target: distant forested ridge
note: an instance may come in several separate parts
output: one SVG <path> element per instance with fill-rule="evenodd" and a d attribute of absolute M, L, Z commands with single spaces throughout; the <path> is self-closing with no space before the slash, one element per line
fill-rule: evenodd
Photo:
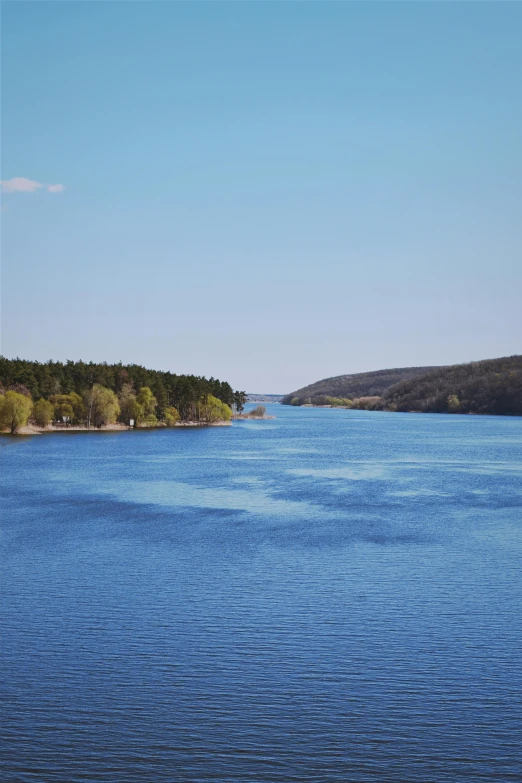
<path fill-rule="evenodd" d="M 437 367 L 429 366 L 425 367 L 416 367 L 389 369 L 355 374 L 342 375 L 321 380 L 300 389 L 282 398 L 283 404 L 291 404 L 297 397 L 300 404 L 325 404 L 324 397 L 338 398 L 379 397 L 390 387 L 395 384 L 438 369 Z M 319 398 L 318 402 L 314 401 Z"/>
<path fill-rule="evenodd" d="M 286 404 L 300 405 L 307 404 L 324 405 L 373 410 L 426 412 L 435 413 L 468 413 L 502 415 L 522 415 L 522 355 L 435 368 L 406 368 L 333 378 L 324 380 L 286 396 L 282 401 Z M 311 389 L 317 393 L 310 394 Z"/>
<path fill-rule="evenodd" d="M 208 406 L 207 400 L 212 397 L 231 408 L 242 409 L 247 395 L 243 392 L 234 392 L 229 383 L 217 379 L 191 375 L 179 375 L 169 372 L 148 369 L 135 364 L 126 365 L 76 361 L 57 362 L 49 361 L 44 363 L 0 357 L 0 394 L 11 390 L 29 395 L 36 404 L 41 399 L 48 400 L 52 398 L 55 406 L 61 402 L 57 398 L 75 394 L 84 399 L 87 392 L 95 387 L 102 387 L 116 394 L 122 411 L 126 400 L 136 395 L 139 403 L 140 389 L 150 390 L 151 394 L 147 399 L 148 391 L 143 392 L 141 404 L 148 414 L 162 420 L 168 417 L 168 411 L 174 408 L 182 421 L 198 421 Z"/>
<path fill-rule="evenodd" d="M 522 415 L 522 355 L 513 356 L 444 367 L 416 378 L 398 383 L 388 389 L 381 400 L 383 410 L 493 414 L 508 415 Z"/>

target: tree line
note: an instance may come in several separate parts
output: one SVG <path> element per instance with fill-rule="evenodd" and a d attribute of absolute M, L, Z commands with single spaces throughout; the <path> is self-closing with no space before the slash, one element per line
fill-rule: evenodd
<path fill-rule="evenodd" d="M 283 404 L 291 404 L 296 397 L 300 399 L 302 405 L 306 399 L 317 398 L 349 399 L 382 396 L 389 387 L 401 381 L 424 375 L 429 372 L 441 368 L 430 366 L 424 367 L 413 367 L 386 369 L 375 371 L 337 376 L 318 381 L 295 391 L 288 395 L 284 396 L 282 400 Z"/>
<path fill-rule="evenodd" d="M 160 423 L 172 426 L 179 421 L 213 422 L 231 417 L 233 407 L 241 413 L 246 401 L 246 392 L 234 391 L 228 383 L 212 378 L 150 370 L 138 365 L 74 362 L 48 362 L 44 363 L 0 357 L 0 428 L 14 431 L 31 417 L 40 427 L 58 421 L 97 427 L 120 421 L 127 424 L 131 421 L 136 425 L 153 426 Z"/>
<path fill-rule="evenodd" d="M 390 385 L 379 395 L 336 397 L 324 394 L 308 396 L 296 394 L 284 398 L 283 402 L 296 406 L 309 404 L 321 406 L 353 408 L 369 410 L 430 412 L 435 413 L 469 413 L 499 415 L 522 415 L 522 355 L 436 368 Z"/>
<path fill-rule="evenodd" d="M 383 409 L 388 410 L 407 411 L 490 414 L 495 415 L 522 415 L 522 355 L 513 356 L 445 367 L 417 378 L 402 382 L 391 387 L 384 394 L 382 400 Z"/>

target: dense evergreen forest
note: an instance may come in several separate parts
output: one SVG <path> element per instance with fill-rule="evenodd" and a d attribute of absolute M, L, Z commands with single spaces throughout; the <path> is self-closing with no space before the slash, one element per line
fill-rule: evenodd
<path fill-rule="evenodd" d="M 300 404 L 310 403 L 315 404 L 327 404 L 323 401 L 316 402 L 317 398 L 322 399 L 326 397 L 339 398 L 380 397 L 388 388 L 397 383 L 439 369 L 435 367 L 430 366 L 426 367 L 416 367 L 387 369 L 369 372 L 336 376 L 319 381 L 297 390 L 283 398 L 283 404 L 291 404 L 297 397 Z"/>
<path fill-rule="evenodd" d="M 327 379 L 283 398 L 285 404 L 301 405 L 306 404 L 337 406 L 370 410 L 492 414 L 499 415 L 522 415 L 522 355 L 514 356 L 436 368 L 410 368 Z M 343 390 L 348 388 L 354 390 L 339 397 L 331 393 L 340 386 L 328 382 L 347 378 L 355 379 L 351 386 L 342 386 Z M 391 383 L 380 391 L 378 385 L 372 382 L 371 376 L 378 377 L 378 383 L 390 382 L 396 373 L 409 373 L 410 377 Z M 303 393 L 315 387 L 323 389 L 323 393 L 305 397 Z M 360 396 L 355 390 L 363 389 L 365 393 Z M 420 372 L 411 373 L 415 369 Z"/>
<path fill-rule="evenodd" d="M 182 421 L 199 420 L 209 398 L 214 398 L 229 407 L 242 410 L 246 397 L 245 392 L 234 392 L 229 383 L 215 379 L 191 375 L 178 375 L 168 372 L 147 369 L 138 365 L 74 362 L 40 362 L 0 357 L 0 393 L 14 391 L 30 396 L 36 404 L 40 399 L 48 400 L 52 398 L 54 405 L 59 397 L 76 395 L 85 400 L 85 395 L 95 387 L 102 387 L 114 393 L 121 404 L 134 395 L 139 395 L 142 389 L 150 389 L 151 395 L 143 397 L 143 407 L 150 409 L 149 415 L 164 419 L 168 410 L 175 409 Z M 149 401 L 153 399 L 154 405 Z"/>

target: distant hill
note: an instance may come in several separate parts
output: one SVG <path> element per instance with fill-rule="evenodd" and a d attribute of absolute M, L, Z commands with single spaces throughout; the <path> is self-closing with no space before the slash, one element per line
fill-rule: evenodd
<path fill-rule="evenodd" d="M 310 402 L 316 405 L 331 405 L 373 410 L 516 415 L 522 415 L 522 355 L 513 356 L 449 366 L 432 367 L 403 368 L 359 374 L 339 376 L 321 381 L 296 391 L 284 397 L 282 402 L 286 404 L 302 405 Z"/>
<path fill-rule="evenodd" d="M 522 415 L 522 355 L 513 356 L 443 367 L 418 377 L 400 382 L 387 389 L 382 397 L 381 405 L 383 410 L 441 412 Z"/>
<path fill-rule="evenodd" d="M 283 404 L 290 404 L 293 399 L 298 398 L 301 405 L 308 400 L 314 402 L 314 398 L 328 397 L 339 398 L 374 397 L 381 397 L 385 391 L 393 385 L 441 368 L 430 366 L 426 367 L 415 367 L 388 369 L 369 372 L 336 376 L 318 381 L 295 391 L 288 395 L 284 396 L 282 400 Z"/>

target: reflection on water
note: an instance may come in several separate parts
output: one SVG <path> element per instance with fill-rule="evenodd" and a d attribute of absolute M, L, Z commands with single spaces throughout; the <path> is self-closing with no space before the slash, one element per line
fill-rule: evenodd
<path fill-rule="evenodd" d="M 520 577 L 522 542 L 522 420 L 513 418 L 404 415 L 268 406 L 277 418 L 268 422 L 239 421 L 229 428 L 72 435 L 0 440 L 2 503 L 3 752 L 0 763 L 2 780 L 19 783 L 142 783 L 219 783 L 318 783 L 453 783 L 522 780 L 520 694 L 522 690 L 522 601 Z"/>

